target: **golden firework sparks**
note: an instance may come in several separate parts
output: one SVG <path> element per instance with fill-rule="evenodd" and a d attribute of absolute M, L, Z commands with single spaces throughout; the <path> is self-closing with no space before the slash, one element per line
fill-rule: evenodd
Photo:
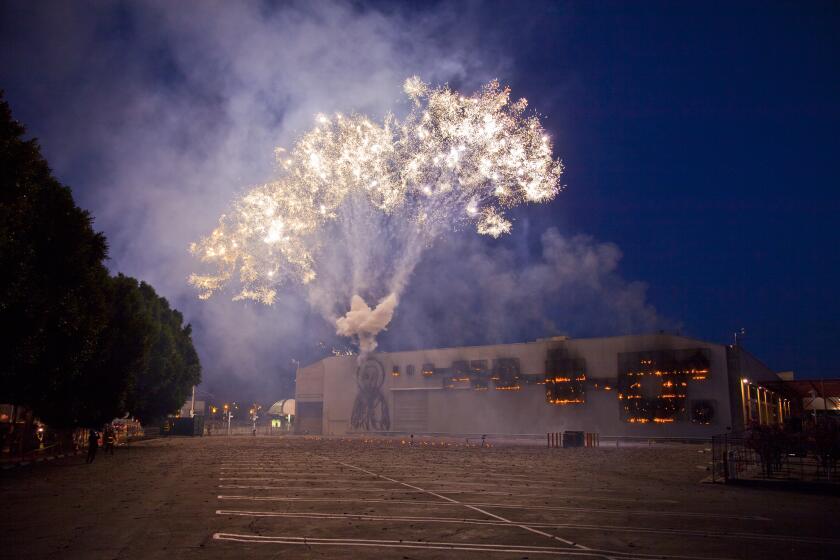
<path fill-rule="evenodd" d="M 189 280 L 203 299 L 236 280 L 241 288 L 235 299 L 253 299 L 269 305 L 275 301 L 278 286 L 291 280 L 305 284 L 317 280 L 318 258 L 324 244 L 335 242 L 324 235 L 328 225 L 342 220 L 364 219 L 371 214 L 342 211 L 348 200 L 361 201 L 374 211 L 412 228 L 412 233 L 431 241 L 436 235 L 461 223 L 472 223 L 480 234 L 496 237 L 509 233 L 512 225 L 505 215 L 505 210 L 524 203 L 541 203 L 553 199 L 560 189 L 561 163 L 553 158 L 551 142 L 536 116 L 525 116 L 526 99 L 511 102 L 509 89 L 493 81 L 469 97 L 445 87 L 432 88 L 415 76 L 405 81 L 404 88 L 414 107 L 402 122 L 389 114 L 380 124 L 362 115 L 317 115 L 315 127 L 301 137 L 291 150 L 275 150 L 281 173 L 276 180 L 256 187 L 237 200 L 212 233 L 191 247 L 192 252 L 214 272 L 192 275 Z"/>

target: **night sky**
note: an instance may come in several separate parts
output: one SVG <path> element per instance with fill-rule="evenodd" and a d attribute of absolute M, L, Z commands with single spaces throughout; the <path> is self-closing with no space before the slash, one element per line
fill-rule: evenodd
<path fill-rule="evenodd" d="M 745 345 L 776 369 L 793 369 L 806 377 L 840 376 L 834 353 L 840 339 L 840 243 L 836 221 L 840 207 L 840 3 L 799 3 L 583 3 L 546 9 L 532 20 L 528 41 L 511 41 L 518 62 L 514 79 L 549 116 L 557 135 L 557 148 L 567 162 L 566 193 L 541 220 L 559 220 L 565 230 L 583 231 L 617 242 L 624 251 L 623 274 L 649 284 L 649 296 L 661 314 L 678 319 L 688 333 L 711 340 L 731 341 L 735 329 L 746 328 Z"/>
<path fill-rule="evenodd" d="M 400 111 L 400 82 L 411 73 L 468 90 L 497 77 L 540 113 L 566 168 L 563 193 L 551 204 L 517 211 L 513 235 L 504 240 L 458 240 L 491 263 L 536 261 L 553 238 L 617 250 L 605 266 L 598 290 L 637 297 L 620 322 L 578 321 L 563 314 L 623 314 L 626 307 L 591 308 L 573 295 L 543 296 L 545 318 L 488 336 L 470 335 L 462 343 L 523 340 L 555 331 L 583 337 L 663 328 L 714 342 L 731 343 L 734 331 L 745 328 L 744 346 L 776 370 L 794 369 L 800 377 L 840 377 L 835 354 L 840 340 L 840 242 L 836 222 L 840 206 L 840 4 L 833 2 L 587 2 L 411 3 L 412 4 L 248 3 L 54 3 L 4 2 L 0 12 L 0 84 L 15 114 L 39 140 L 59 179 L 72 187 L 78 203 L 92 212 L 111 243 L 111 268 L 148 280 L 193 322 L 209 388 L 219 392 L 231 389 L 222 379 L 238 379 L 288 393 L 292 357 L 306 361 L 320 357 L 314 339 L 340 344 L 299 299 L 269 310 L 227 301 L 198 302 L 184 281 L 192 266 L 186 245 L 209 231 L 234 194 L 271 174 L 272 147 L 295 138 L 316 111 Z M 417 312 L 410 307 L 382 344 L 386 349 L 424 344 L 422 336 L 395 340 Z M 429 263 L 446 264 L 453 240 L 429 255 Z M 446 294 L 434 293 L 428 306 L 446 306 Z M 419 302 L 424 295 L 422 265 L 416 285 Z M 494 283 L 478 284 L 493 299 Z"/>

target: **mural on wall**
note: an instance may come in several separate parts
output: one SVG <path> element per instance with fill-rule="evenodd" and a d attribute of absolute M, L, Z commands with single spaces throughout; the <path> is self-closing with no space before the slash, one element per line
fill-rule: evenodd
<path fill-rule="evenodd" d="M 385 369 L 377 359 L 369 358 L 357 368 L 356 376 L 358 389 L 351 416 L 351 425 L 353 429 L 367 431 L 385 431 L 390 429 L 390 416 L 388 404 L 383 394 L 382 389 L 385 378 Z"/>
<path fill-rule="evenodd" d="M 545 376 L 544 380 L 546 388 L 546 399 L 548 403 L 560 405 L 585 403 L 586 363 L 584 359 L 569 355 L 568 351 L 562 347 L 549 350 L 547 355 Z"/>
<path fill-rule="evenodd" d="M 691 409 L 691 422 L 699 424 L 711 424 L 714 420 L 716 404 L 713 400 L 704 399 L 692 401 Z"/>
<path fill-rule="evenodd" d="M 496 390 L 503 391 L 519 391 L 523 384 L 532 384 L 537 376 L 527 376 L 522 373 L 519 359 L 514 357 L 502 357 L 493 359 L 457 360 L 453 361 L 450 367 L 436 367 L 434 363 L 424 363 L 421 369 L 422 375 L 429 378 L 440 377 L 443 389 L 456 389 L 471 388 L 477 391 L 486 391 L 491 387 Z M 540 383 L 543 376 L 539 376 Z"/>
<path fill-rule="evenodd" d="M 495 390 L 503 390 L 516 391 L 520 390 L 522 377 L 520 363 L 518 358 L 498 358 L 493 361 L 493 368 L 491 378 L 494 384 Z"/>
<path fill-rule="evenodd" d="M 623 421 L 631 423 L 668 423 L 687 420 L 686 407 L 686 399 L 689 389 L 689 382 L 707 380 L 710 367 L 710 356 L 707 349 L 698 348 L 694 349 L 666 350 L 644 352 L 622 353 L 618 355 L 618 397 Z M 709 406 L 709 410 L 692 411 L 693 420 L 704 423 L 710 423 L 713 416 L 713 407 Z"/>

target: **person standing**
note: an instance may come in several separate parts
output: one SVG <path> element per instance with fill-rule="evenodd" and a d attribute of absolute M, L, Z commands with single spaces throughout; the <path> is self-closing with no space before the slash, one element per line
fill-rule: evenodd
<path fill-rule="evenodd" d="M 88 453 L 86 461 L 87 464 L 91 464 L 95 459 L 98 447 L 98 443 L 99 435 L 97 431 L 93 429 L 89 429 L 88 446 Z"/>

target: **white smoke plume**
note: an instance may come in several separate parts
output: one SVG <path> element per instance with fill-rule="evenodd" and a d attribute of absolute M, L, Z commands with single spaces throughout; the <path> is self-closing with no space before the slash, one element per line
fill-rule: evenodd
<path fill-rule="evenodd" d="M 380 338 L 380 348 L 394 349 L 525 339 L 548 331 L 607 334 L 649 328 L 658 322 L 640 287 L 622 280 L 616 268 L 617 254 L 595 242 L 568 242 L 562 251 L 531 255 L 511 247 L 527 231 L 518 219 L 509 245 L 480 239 L 474 234 L 450 234 L 446 243 L 430 251 L 410 278 L 399 273 L 379 292 L 345 269 L 322 271 L 347 285 L 339 308 L 330 308 L 332 299 L 290 286 L 271 308 L 218 297 L 201 303 L 184 280 L 195 269 L 186 247 L 207 232 L 243 186 L 264 182 L 272 173 L 274 147 L 289 144 L 311 125 L 315 113 L 358 112 L 381 118 L 385 110 L 407 111 L 399 102 L 403 82 L 409 74 L 469 92 L 497 77 L 515 77 L 513 62 L 492 29 L 470 24 L 487 10 L 475 3 L 441 3 L 375 10 L 344 2 L 114 2 L 42 0 L 0 3 L 0 83 L 15 114 L 40 141 L 57 178 L 70 185 L 77 202 L 95 215 L 95 226 L 109 238 L 110 268 L 149 281 L 194 326 L 194 339 L 205 369 L 202 391 L 229 400 L 282 398 L 293 395 L 295 362 L 311 363 L 341 344 L 325 314 L 343 314 L 354 293 L 374 302 L 410 282 L 411 298 L 401 298 L 400 310 Z M 359 270 L 382 270 L 380 254 L 370 254 Z M 539 279 L 522 290 L 520 281 L 532 277 Z"/>
<path fill-rule="evenodd" d="M 350 309 L 345 316 L 337 319 L 336 324 L 337 334 L 348 337 L 356 337 L 360 348 L 359 359 L 360 363 L 364 361 L 365 357 L 377 348 L 376 335 L 383 331 L 391 321 L 398 301 L 396 294 L 391 293 L 380 301 L 376 307 L 371 309 L 360 295 L 354 294 L 351 299 Z"/>
<path fill-rule="evenodd" d="M 647 299 L 645 283 L 624 280 L 619 271 L 622 252 L 616 244 L 598 241 L 587 235 L 563 235 L 555 228 L 549 228 L 536 241 L 533 248 L 514 243 L 489 245 L 472 236 L 451 236 L 427 253 L 412 277 L 411 296 L 400 303 L 400 311 L 380 343 L 392 349 L 406 349 L 460 346 L 527 341 L 550 335 L 595 336 L 653 332 L 660 329 L 678 330 L 680 325 L 661 317 Z"/>

